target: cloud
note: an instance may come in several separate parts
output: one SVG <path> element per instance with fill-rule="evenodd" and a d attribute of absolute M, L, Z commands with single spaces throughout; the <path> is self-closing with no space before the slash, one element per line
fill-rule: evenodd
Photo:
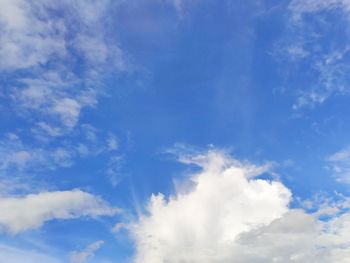
<path fill-rule="evenodd" d="M 328 10 L 328 11 L 333 9 L 340 8 L 345 9 L 343 10 L 347 12 L 350 11 L 350 2 L 347 0 L 294 0 L 290 2 L 289 8 L 293 13 L 294 19 L 301 19 L 301 16 L 306 13 L 313 13 L 318 12 L 324 10 Z"/>
<path fill-rule="evenodd" d="M 327 158 L 328 163 L 330 168 L 337 180 L 337 181 L 345 183 L 350 184 L 350 149 L 346 148 L 333 154 Z"/>
<path fill-rule="evenodd" d="M 70 132 L 78 123 L 81 111 L 87 107 L 96 106 L 98 94 L 102 94 L 103 87 L 102 78 L 109 72 L 119 73 L 127 69 L 122 49 L 118 45 L 115 36 L 108 35 L 107 18 L 113 6 L 111 1 L 61 1 L 43 0 L 32 2 L 21 0 L 8 1 L 2 0 L 0 14 L 0 72 L 14 81 L 9 85 L 5 85 L 2 89 L 9 89 L 6 93 L 13 102 L 14 111 L 18 114 L 36 113 L 41 123 L 45 119 L 50 125 L 63 126 L 60 132 Z M 21 74 L 15 74 L 21 69 Z"/>
<path fill-rule="evenodd" d="M 349 1 L 343 0 L 308 0 L 304 1 L 294 0 L 289 3 L 288 9 L 290 16 L 286 23 L 285 34 L 278 42 L 275 47 L 273 52 L 281 63 L 285 66 L 286 86 L 293 82 L 293 87 L 289 87 L 291 91 L 296 98 L 293 104 L 293 109 L 298 110 L 306 108 L 314 108 L 325 103 L 328 100 L 336 96 L 344 96 L 350 93 L 348 77 L 350 70 L 348 63 L 349 55 L 349 45 L 347 44 L 350 36 L 346 29 L 349 25 L 350 13 L 350 6 Z M 304 84 L 301 86 L 295 86 L 295 82 Z"/>
<path fill-rule="evenodd" d="M 57 167 L 69 167 L 72 163 L 72 159 L 76 153 L 67 147 L 56 147 L 48 149 L 40 148 L 24 144 L 17 136 L 12 138 L 8 135 L 3 138 L 0 142 L 0 177 L 8 177 L 9 173 L 14 173 L 13 177 L 29 171 L 48 169 L 54 169 Z"/>
<path fill-rule="evenodd" d="M 27 68 L 35 66 L 39 64 L 44 64 L 51 58 L 57 56 L 64 56 L 66 49 L 64 41 L 64 37 L 65 25 L 61 19 L 46 21 L 50 18 L 44 11 L 45 5 L 45 1 L 39 1 L 35 3 L 30 3 L 26 1 L 18 0 L 1 0 L 0 21 L 1 34 L 0 43 L 0 69 L 7 70 L 13 70 Z"/>
<path fill-rule="evenodd" d="M 40 227 L 46 222 L 55 219 L 71 219 L 81 217 L 86 217 L 111 216 L 116 214 L 120 210 L 108 206 L 102 199 L 86 192 L 77 189 L 70 191 L 42 192 L 37 194 L 31 194 L 21 197 L 0 197 L 0 209 L 2 212 L 0 215 L 0 225 L 2 230 L 12 234 L 16 234 L 30 229 L 34 229 Z"/>
<path fill-rule="evenodd" d="M 115 25 L 114 12 L 118 2 L 106 0 L 83 0 L 67 1 L 41 0 L 33 2 L 22 0 L 0 0 L 0 77 L 5 80 L 0 89 L 0 94 L 6 101 L 6 107 L 23 129 L 17 129 L 17 140 L 0 140 L 0 179 L 10 176 L 17 177 L 29 172 L 49 170 L 73 165 L 76 158 L 100 154 L 117 148 L 117 140 L 112 135 L 108 140 L 97 136 L 95 140 L 89 140 L 86 136 L 82 136 L 88 125 L 81 123 L 81 117 L 88 108 L 97 107 L 99 97 L 105 95 L 105 80 L 107 76 L 121 74 L 129 69 L 123 50 L 119 45 Z"/>
<path fill-rule="evenodd" d="M 75 135 L 70 137 L 69 140 L 63 137 L 51 144 L 44 140 L 40 145 L 33 143 L 25 143 L 15 133 L 9 133 L 0 139 L 0 180 L 5 181 L 10 179 L 17 180 L 17 184 L 23 184 L 28 176 L 37 178 L 41 176 L 43 171 L 51 170 L 55 170 L 61 167 L 71 167 L 76 159 L 89 157 L 103 154 L 108 155 L 111 151 L 115 151 L 117 146 L 117 138 L 109 133 L 99 130 L 89 125 L 80 125 L 79 129 L 77 129 Z M 54 136 L 60 136 L 57 132 L 56 128 L 49 126 L 41 121 L 35 131 L 38 140 L 42 140 L 41 133 L 46 131 L 47 128 Z M 115 163 L 108 164 L 108 169 L 116 172 L 120 170 L 115 159 Z M 0 194 L 4 193 L 2 188 L 0 186 Z"/>
<path fill-rule="evenodd" d="M 76 100 L 69 98 L 65 98 L 63 99 L 62 99 L 56 103 L 53 109 L 53 111 L 59 115 L 63 123 L 68 127 L 74 127 L 77 123 L 80 112 L 80 108 L 81 106 Z"/>
<path fill-rule="evenodd" d="M 28 250 L 10 246 L 0 244 L 0 262 L 15 263 L 24 263 L 22 262 L 30 263 L 36 263 L 40 262 L 51 263 L 63 263 L 62 261 L 51 256 L 31 250 Z"/>
<path fill-rule="evenodd" d="M 112 186 L 115 187 L 118 185 L 125 175 L 125 173 L 123 170 L 124 162 L 125 164 L 124 156 L 120 155 L 114 155 L 116 156 L 111 156 L 109 159 L 106 171 L 106 174 Z"/>
<path fill-rule="evenodd" d="M 107 140 L 108 149 L 111 151 L 119 149 L 117 148 L 119 147 L 117 138 L 113 135 L 109 135 L 108 139 Z"/>
<path fill-rule="evenodd" d="M 194 159 L 205 168 L 202 172 L 189 178 L 194 185 L 192 189 L 187 192 L 178 191 L 175 195 L 166 199 L 162 194 L 152 196 L 148 208 L 149 217 L 146 215 L 140 218 L 140 222 L 132 226 L 132 230 L 137 246 L 137 254 L 135 262 L 218 262 L 221 257 L 225 258 L 229 248 L 226 244 L 233 243 L 239 234 L 270 223 L 288 211 L 287 207 L 291 196 L 290 191 L 278 182 L 270 182 L 262 180 L 248 180 L 247 172 L 251 175 L 258 171 L 251 167 L 244 168 L 233 165 L 236 161 L 230 160 L 215 152 L 210 152 L 208 156 L 200 156 Z"/>
<path fill-rule="evenodd" d="M 101 240 L 90 244 L 82 251 L 74 251 L 70 253 L 70 261 L 73 263 L 81 263 L 86 262 L 89 258 L 93 256 L 97 250 L 99 250 L 104 243 L 105 242 Z"/>
<path fill-rule="evenodd" d="M 136 246 L 135 263 L 164 263 L 183 263 L 196 262 L 207 263 L 290 262 L 297 262 L 301 263 L 312 262 L 348 262 L 350 258 L 350 215 L 347 211 L 347 206 L 338 204 L 338 208 L 329 214 L 330 219 L 321 221 L 318 213 L 308 213 L 302 209 L 291 209 L 289 205 L 291 201 L 291 192 L 281 182 L 261 179 L 257 177 L 264 169 L 234 160 L 224 154 L 212 150 L 206 155 L 200 155 L 191 159 L 202 167 L 201 171 L 190 176 L 187 180 L 186 186 L 176 190 L 175 194 L 167 197 L 161 194 L 152 195 L 147 207 L 147 212 L 141 215 L 138 220 L 126 226 Z M 323 206 L 324 212 L 326 206 L 331 207 L 330 203 Z"/>

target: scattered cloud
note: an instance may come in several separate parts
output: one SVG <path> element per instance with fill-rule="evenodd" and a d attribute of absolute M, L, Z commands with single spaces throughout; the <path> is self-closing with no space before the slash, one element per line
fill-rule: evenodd
<path fill-rule="evenodd" d="M 335 96 L 350 94 L 348 75 L 350 71 L 348 64 L 349 56 L 349 45 L 347 44 L 350 36 L 346 29 L 350 22 L 350 5 L 348 1 L 344 0 L 326 0 L 320 1 L 310 0 L 304 1 L 294 0 L 289 3 L 290 18 L 287 24 L 285 34 L 275 47 L 274 53 L 278 59 L 288 66 L 286 76 L 286 85 L 292 85 L 291 90 L 296 99 L 293 105 L 293 110 L 299 110 L 305 108 L 313 108 L 324 103 L 329 99 Z M 340 34 L 343 36 L 345 41 L 333 37 Z M 295 86 L 296 81 L 304 84 L 301 86 Z"/>
<path fill-rule="evenodd" d="M 107 140 L 108 149 L 112 151 L 113 150 L 117 150 L 119 146 L 118 143 L 118 141 L 116 137 L 117 136 L 111 135 L 110 134 Z"/>
<path fill-rule="evenodd" d="M 347 0 L 320 0 L 322 1 L 316 0 L 292 0 L 289 6 L 290 10 L 292 10 L 294 19 L 301 19 L 301 16 L 306 13 L 313 13 L 325 10 L 330 10 L 338 8 L 345 9 L 343 10 L 347 12 L 350 11 L 350 2 Z"/>
<path fill-rule="evenodd" d="M 15 234 L 31 229 L 37 228 L 41 226 L 47 221 L 55 219 L 69 219 L 81 217 L 113 216 L 120 211 L 109 206 L 100 198 L 86 192 L 77 189 L 70 191 L 42 192 L 37 194 L 31 194 L 21 197 L 0 197 L 0 209 L 2 212 L 0 216 L 0 226 L 3 231 Z"/>
<path fill-rule="evenodd" d="M 107 22 L 105 18 L 113 5 L 111 1 L 63 1 L 59 3 L 51 0 L 41 0 L 34 3 L 22 0 L 9 1 L 2 0 L 0 15 L 0 72 L 13 80 L 11 84 L 2 88 L 9 90 L 6 93 L 13 102 L 13 108 L 16 113 L 26 114 L 35 112 L 42 122 L 46 119 L 47 124 L 44 129 L 51 135 L 60 134 L 47 127 L 52 126 L 61 127 L 60 133 L 69 131 L 77 125 L 82 111 L 86 107 L 96 106 L 98 94 L 102 94 L 103 86 L 101 80 L 106 73 L 112 71 L 116 73 L 126 70 L 126 65 L 123 53 L 116 40 L 107 38 Z M 76 63 L 84 63 L 84 69 L 77 71 Z M 21 69 L 21 74 L 15 74 Z"/>
<path fill-rule="evenodd" d="M 101 247 L 104 243 L 105 242 L 101 240 L 90 244 L 82 251 L 72 251 L 70 254 L 70 261 L 73 263 L 82 263 L 87 261 L 90 257 L 94 256 L 95 252 L 101 248 Z"/>
<path fill-rule="evenodd" d="M 123 169 L 123 165 L 125 161 L 123 156 L 111 156 L 109 159 L 107 167 L 106 173 L 110 182 L 114 187 L 117 186 L 122 179 L 124 175 L 122 169 Z"/>
<path fill-rule="evenodd" d="M 335 153 L 327 158 L 329 168 L 330 168 L 334 175 L 337 180 L 337 181 L 345 183 L 350 184 L 350 149 L 348 148 L 347 148 L 342 150 Z"/>
<path fill-rule="evenodd" d="M 323 262 L 348 262 L 350 258 L 350 214 L 345 199 L 337 204 L 338 209 L 328 210 L 327 215 L 331 216 L 329 220 L 320 220 L 319 216 L 326 214 L 326 208 L 335 208 L 334 203 L 322 203 L 323 212 L 308 213 L 302 209 L 293 209 L 289 207 L 291 199 L 291 192 L 281 182 L 260 179 L 256 177 L 264 169 L 234 160 L 219 152 L 211 150 L 207 155 L 202 155 L 190 158 L 202 167 L 202 171 L 194 174 L 186 180 L 192 181 L 186 189 L 177 189 L 175 194 L 167 197 L 161 194 L 153 195 L 149 202 L 146 213 L 142 214 L 137 221 L 126 226 L 130 233 L 136 245 L 136 254 L 133 261 L 146 263 L 165 262 L 173 263 L 184 262 L 222 263 L 231 262 L 247 263 L 252 262 L 295 262 L 304 263 L 312 261 Z"/>
<path fill-rule="evenodd" d="M 23 69 L 47 63 L 50 58 L 64 56 L 66 52 L 66 48 L 64 40 L 64 35 L 66 28 L 61 19 L 47 21 L 49 17 L 45 10 L 49 1 L 39 1 L 35 3 L 30 3 L 26 1 L 17 0 L 13 1 L 9 0 L 1 0 L 0 23 L 1 30 L 0 55 L 0 69 L 9 70 Z"/>
<path fill-rule="evenodd" d="M 10 178 L 15 185 L 21 185 L 26 184 L 27 177 L 40 177 L 43 171 L 53 170 L 64 167 L 71 167 L 78 158 L 85 158 L 98 155 L 108 155 L 113 151 L 117 151 L 117 137 L 108 133 L 97 129 L 90 125 L 80 125 L 79 129 L 76 130 L 75 137 L 61 138 L 53 143 L 44 141 L 39 145 L 35 143 L 23 142 L 17 134 L 13 133 L 9 133 L 0 140 L 0 180 L 9 183 Z M 108 157 L 112 160 L 107 164 L 108 176 L 115 178 L 120 174 L 120 165 L 114 157 Z M 41 139 L 39 130 L 37 130 L 37 136 Z M 2 194 L 4 189 L 0 186 L 0 194 Z M 44 123 L 40 123 L 43 127 L 47 128 Z M 27 187 L 21 189 L 29 189 Z M 14 189 L 13 187 L 8 189 Z"/>

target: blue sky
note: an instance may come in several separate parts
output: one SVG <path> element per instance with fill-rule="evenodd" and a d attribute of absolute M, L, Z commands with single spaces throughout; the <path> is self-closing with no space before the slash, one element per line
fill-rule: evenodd
<path fill-rule="evenodd" d="M 348 262 L 350 258 L 350 122 L 349 83 L 350 63 L 350 2 L 346 0 L 268 0 L 246 1 L 184 0 L 97 1 L 93 0 L 55 1 L 0 0 L 0 263 L 35 262 L 60 263 L 109 262 L 160 263 L 199 262 L 203 263 L 252 262 Z"/>

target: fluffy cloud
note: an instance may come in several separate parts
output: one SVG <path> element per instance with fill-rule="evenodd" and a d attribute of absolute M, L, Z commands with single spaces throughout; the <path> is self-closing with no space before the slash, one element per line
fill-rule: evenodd
<path fill-rule="evenodd" d="M 240 263 L 257 262 L 348 262 L 350 258 L 350 214 L 346 213 L 344 207 L 332 210 L 331 219 L 323 221 L 318 218 L 322 213 L 307 213 L 301 209 L 290 209 L 291 193 L 281 182 L 264 180 L 257 177 L 264 169 L 234 160 L 218 152 L 212 151 L 208 154 L 186 160 L 193 161 L 202 167 L 202 171 L 191 176 L 174 195 L 166 197 L 161 194 L 153 195 L 148 204 L 147 213 L 141 215 L 138 221 L 127 226 L 136 245 L 135 263 L 165 263 L 185 263 L 189 262 L 214 263 L 236 262 Z"/>
<path fill-rule="evenodd" d="M 81 217 L 87 217 L 110 216 L 116 214 L 119 210 L 110 207 L 100 198 L 79 190 L 73 190 L 71 191 L 43 192 L 36 194 L 32 194 L 22 197 L 1 197 L 0 200 L 0 225 L 3 231 L 6 231 L 14 234 L 25 231 L 29 229 L 37 228 L 47 221 L 55 219 L 69 219 Z"/>
<path fill-rule="evenodd" d="M 96 251 L 100 249 L 100 248 L 104 243 L 104 241 L 100 240 L 93 243 L 92 243 L 85 248 L 85 250 L 81 251 L 74 251 L 70 253 L 70 261 L 74 263 L 82 263 L 87 261 L 88 259 L 89 258 L 93 256 Z"/>

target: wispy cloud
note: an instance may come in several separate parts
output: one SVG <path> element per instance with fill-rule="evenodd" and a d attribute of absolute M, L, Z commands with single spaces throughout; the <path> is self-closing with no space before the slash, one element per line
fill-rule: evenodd
<path fill-rule="evenodd" d="M 348 76 L 350 69 L 348 65 L 349 55 L 349 45 L 347 44 L 350 36 L 346 30 L 350 22 L 349 18 L 350 10 L 348 1 L 338 0 L 331 0 L 319 1 L 309 0 L 305 1 L 293 0 L 289 5 L 290 18 L 286 27 L 285 35 L 282 39 L 275 47 L 274 54 L 284 63 L 287 77 L 286 84 L 296 98 L 292 108 L 298 110 L 304 108 L 313 108 L 322 104 L 332 97 L 339 95 L 347 95 L 350 93 Z M 341 32 L 346 41 L 339 40 L 334 37 L 335 32 Z M 295 86 L 295 78 L 298 78 L 298 83 L 303 83 L 302 86 Z M 337 21 L 335 24 L 333 18 L 337 16 Z M 287 83 L 293 83 L 292 87 Z"/>
<path fill-rule="evenodd" d="M 17 179 L 24 184 L 26 177 L 23 175 L 39 176 L 40 172 L 50 170 L 54 170 L 60 167 L 69 167 L 73 165 L 74 161 L 78 158 L 84 158 L 90 156 L 94 156 L 102 154 L 109 155 L 117 150 L 116 142 L 117 138 L 113 135 L 99 130 L 90 125 L 84 124 L 76 132 L 77 141 L 74 141 L 74 136 L 67 139 L 62 138 L 54 144 L 42 142 L 40 146 L 35 143 L 25 143 L 15 133 L 9 133 L 0 140 L 0 180 L 7 180 L 11 174 L 11 179 Z"/>
<path fill-rule="evenodd" d="M 13 102 L 13 110 L 17 113 L 35 112 L 42 120 L 49 117 L 50 126 L 61 126 L 61 131 L 68 131 L 77 125 L 82 110 L 87 107 L 92 107 L 96 105 L 98 95 L 102 93 L 103 87 L 101 80 L 107 72 L 122 72 L 127 68 L 122 51 L 115 39 L 109 39 L 106 35 L 107 31 L 106 16 L 112 3 L 108 1 L 64 1 L 59 3 L 49 0 L 44 0 L 31 3 L 22 0 L 10 1 L 3 0 L 0 19 L 1 36 L 0 41 L 0 68 L 5 75 L 13 79 L 13 83 L 5 88 Z M 77 70 L 76 63 L 84 63 L 84 70 Z M 21 69 L 21 75 L 14 74 Z"/>
<path fill-rule="evenodd" d="M 11 182 L 22 187 L 12 187 L 7 191 L 1 186 L 2 193 L 7 193 L 15 189 L 30 189 L 25 187 L 28 174 L 35 177 L 43 171 L 72 166 L 77 159 L 115 151 L 118 147 L 118 139 L 113 133 L 96 129 L 91 124 L 81 123 L 81 117 L 87 108 L 94 108 L 105 91 L 104 78 L 110 74 L 115 76 L 129 70 L 129 64 L 116 36 L 110 30 L 114 20 L 113 10 L 118 4 L 110 0 L 96 1 L 61 1 L 43 0 L 32 2 L 21 0 L 10 1 L 2 0 L 0 14 L 0 77 L 9 80 L 1 83 L 0 94 L 6 101 L 7 112 L 11 112 L 16 120 L 25 130 L 21 129 L 13 133 L 14 137 L 2 136 L 0 143 L 0 178 L 2 186 L 7 185 Z"/>
<path fill-rule="evenodd" d="M 72 251 L 69 256 L 72 263 L 81 263 L 86 262 L 89 258 L 93 256 L 97 250 L 99 250 L 104 243 L 104 241 L 100 240 L 98 241 L 97 241 L 88 245 L 83 251 Z"/>
<path fill-rule="evenodd" d="M 331 170 L 337 180 L 337 181 L 345 183 L 350 184 L 350 148 L 346 148 L 346 149 L 341 150 L 333 154 L 327 158 L 328 166 Z"/>

